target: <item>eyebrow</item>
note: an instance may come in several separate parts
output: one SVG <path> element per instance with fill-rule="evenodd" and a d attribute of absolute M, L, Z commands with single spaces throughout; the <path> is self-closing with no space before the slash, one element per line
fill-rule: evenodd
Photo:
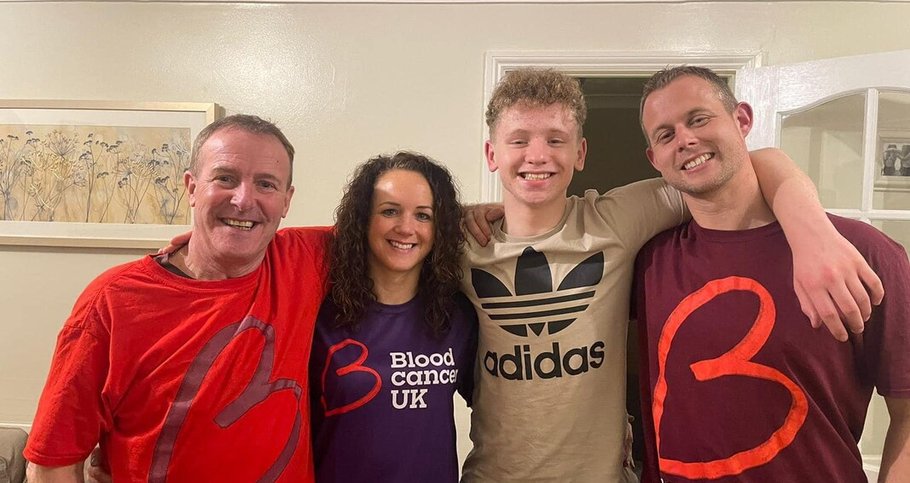
<path fill-rule="evenodd" d="M 502 134 L 503 137 L 509 137 L 526 136 L 530 134 L 534 130 L 520 128 L 509 131 Z M 563 136 L 569 136 L 573 134 L 573 130 L 567 130 L 555 128 L 545 129 L 544 135 L 551 136 L 555 134 Z"/>
<path fill-rule="evenodd" d="M 216 176 L 222 174 L 227 174 L 236 175 L 240 171 L 233 166 L 215 165 L 211 169 L 212 175 Z M 256 181 L 266 180 L 271 181 L 278 185 L 282 184 L 282 180 L 276 175 L 269 173 L 253 173 L 253 180 Z"/>
<path fill-rule="evenodd" d="M 702 107 L 697 107 L 686 112 L 686 120 L 697 114 L 703 112 L 708 113 L 712 112 L 706 108 Z M 672 127 L 672 124 L 665 123 L 657 126 L 650 132 L 650 136 L 656 135 L 658 131 Z"/>
<path fill-rule="evenodd" d="M 278 182 L 281 181 L 280 178 L 272 174 L 268 173 L 261 173 L 257 174 L 254 174 L 254 179 L 256 180 L 260 180 L 265 179 L 274 181 Z"/>
<path fill-rule="evenodd" d="M 400 207 L 402 203 L 391 201 L 383 201 L 378 204 L 378 206 L 387 205 L 391 205 L 396 207 Z M 426 209 L 431 211 L 433 210 L 432 206 L 420 205 L 417 206 L 418 209 Z"/>

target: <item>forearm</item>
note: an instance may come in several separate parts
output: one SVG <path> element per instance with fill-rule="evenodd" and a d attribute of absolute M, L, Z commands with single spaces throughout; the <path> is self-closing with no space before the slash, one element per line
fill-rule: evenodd
<path fill-rule="evenodd" d="M 794 288 L 802 309 L 814 328 L 824 324 L 836 339 L 844 341 L 848 340 L 848 332 L 861 333 L 874 305 L 880 302 L 884 293 L 881 281 L 855 247 L 838 232 L 822 208 L 811 180 L 780 150 L 766 149 L 750 153 L 763 195 L 780 223 L 792 251 Z"/>
<path fill-rule="evenodd" d="M 885 440 L 878 482 L 883 483 L 896 483 L 908 481 L 910 477 L 910 399 L 886 398 L 886 401 L 891 419 Z"/>
<path fill-rule="evenodd" d="M 49 467 L 32 464 L 30 464 L 27 479 L 29 483 L 84 483 L 84 478 L 83 469 L 84 463 L 81 462 L 73 465 L 58 467 Z"/>
<path fill-rule="evenodd" d="M 750 153 L 754 169 L 764 198 L 783 228 L 790 243 L 805 243 L 810 245 L 817 242 L 821 237 L 834 234 L 836 230 L 830 222 L 818 198 L 816 189 L 810 178 L 782 151 L 772 148 L 765 148 Z"/>

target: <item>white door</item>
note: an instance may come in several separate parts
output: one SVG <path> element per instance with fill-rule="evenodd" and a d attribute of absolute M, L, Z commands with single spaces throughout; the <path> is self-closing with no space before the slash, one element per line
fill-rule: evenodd
<path fill-rule="evenodd" d="M 831 212 L 871 223 L 908 248 L 910 244 L 910 50 L 831 59 L 788 65 L 742 69 L 736 75 L 736 92 L 739 99 L 751 103 L 755 112 L 755 125 L 748 139 L 750 147 L 777 146 L 789 153 L 816 183 L 823 205 Z M 870 481 L 875 481 L 888 422 L 888 414 L 883 400 L 876 395 L 870 407 L 860 447 Z"/>

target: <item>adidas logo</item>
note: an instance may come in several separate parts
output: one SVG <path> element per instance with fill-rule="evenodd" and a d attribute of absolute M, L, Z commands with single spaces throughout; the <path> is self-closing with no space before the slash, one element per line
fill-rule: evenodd
<path fill-rule="evenodd" d="M 554 290 L 551 270 L 546 256 L 528 246 L 517 260 L 513 293 L 495 276 L 481 269 L 471 268 L 471 283 L 479 299 L 509 297 L 509 301 L 481 303 L 482 310 L 506 332 L 521 337 L 530 337 L 529 332 L 539 337 L 544 331 L 551 336 L 569 327 L 576 319 L 578 314 L 584 312 L 596 292 L 593 288 L 601 281 L 604 267 L 603 252 L 590 256 L 572 269 Z M 602 366 L 605 356 L 603 341 L 596 341 L 589 346 L 574 347 L 567 350 L 561 349 L 559 341 L 553 341 L 550 349 L 534 354 L 529 344 L 515 344 L 511 352 L 499 353 L 488 349 L 483 358 L 483 367 L 492 376 L 512 380 L 548 379 L 579 375 Z"/>
<path fill-rule="evenodd" d="M 554 292 L 552 275 L 546 256 L 528 246 L 517 260 L 514 283 L 515 289 L 514 294 L 495 276 L 481 269 L 471 268 L 471 283 L 479 299 L 509 297 L 510 301 L 482 303 L 481 307 L 504 330 L 516 336 L 529 337 L 528 329 L 539 337 L 545 328 L 548 334 L 553 335 L 565 329 L 575 321 L 578 314 L 586 310 L 595 293 L 594 287 L 601 281 L 604 267 L 604 256 L 602 252 L 593 255 L 581 262 L 569 272 Z"/>

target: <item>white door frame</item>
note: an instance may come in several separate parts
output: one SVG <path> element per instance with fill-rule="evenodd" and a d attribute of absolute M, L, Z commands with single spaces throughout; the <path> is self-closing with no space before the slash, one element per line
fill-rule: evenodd
<path fill-rule="evenodd" d="M 484 120 L 484 113 L 495 86 L 506 72 L 524 67 L 548 67 L 577 77 L 639 77 L 648 76 L 668 66 L 687 64 L 709 67 L 721 75 L 735 75 L 740 69 L 761 67 L 762 53 L 757 51 L 709 52 L 628 52 L 574 51 L 488 51 L 485 57 L 484 82 L 484 102 L 480 117 Z M 495 173 L 483 170 L 481 182 L 481 198 L 483 202 L 501 201 L 502 197 L 501 186 Z M 484 121 L 482 129 L 484 140 L 489 139 L 488 128 Z"/>

